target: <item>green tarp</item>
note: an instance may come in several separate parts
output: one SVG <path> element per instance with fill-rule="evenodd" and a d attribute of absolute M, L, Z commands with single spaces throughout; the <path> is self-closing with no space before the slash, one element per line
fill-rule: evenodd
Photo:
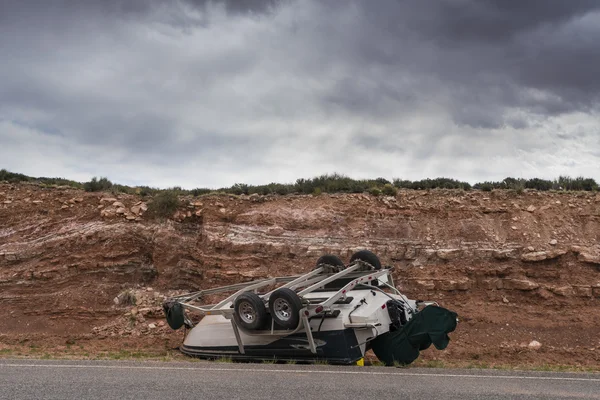
<path fill-rule="evenodd" d="M 387 333 L 378 337 L 371 342 L 373 350 L 378 359 L 388 365 L 393 365 L 394 363 L 405 364 L 409 364 L 418 358 L 420 350 L 426 349 L 433 344 L 438 350 L 442 350 L 446 348 L 450 340 L 447 334 L 455 330 L 457 323 L 457 313 L 453 312 L 441 307 L 435 306 L 428 306 L 419 312 L 406 324 L 396 331 Z"/>

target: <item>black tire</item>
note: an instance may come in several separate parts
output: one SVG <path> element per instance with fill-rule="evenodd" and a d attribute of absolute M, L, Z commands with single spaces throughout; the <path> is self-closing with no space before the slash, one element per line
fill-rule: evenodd
<path fill-rule="evenodd" d="M 350 263 L 356 260 L 360 260 L 369 264 L 376 270 L 382 269 L 381 263 L 379 259 L 373 252 L 366 250 L 360 250 L 352 255 L 350 259 Z"/>
<path fill-rule="evenodd" d="M 261 298 L 256 294 L 252 292 L 244 292 L 237 297 L 234 303 L 234 314 L 233 316 L 236 323 L 241 327 L 250 330 L 259 330 L 264 327 L 268 318 L 267 311 Z"/>
<path fill-rule="evenodd" d="M 299 313 L 303 306 L 300 297 L 292 290 L 288 288 L 280 288 L 271 294 L 269 301 L 269 310 L 273 319 L 277 324 L 286 329 L 295 329 L 298 325 L 300 321 Z"/>
<path fill-rule="evenodd" d="M 317 261 L 315 267 L 315 269 L 320 267 L 321 264 L 325 264 L 334 267 L 339 271 L 344 270 L 345 266 L 344 262 L 337 256 L 329 254 L 320 257 Z"/>

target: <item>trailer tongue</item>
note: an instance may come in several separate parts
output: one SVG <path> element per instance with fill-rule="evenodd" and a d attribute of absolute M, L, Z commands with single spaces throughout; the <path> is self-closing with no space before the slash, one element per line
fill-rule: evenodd
<path fill-rule="evenodd" d="M 186 354 L 208 358 L 227 357 L 234 359 L 275 359 L 305 361 L 324 360 L 331 363 L 349 364 L 361 359 L 371 347 L 376 355 L 389 366 L 395 363 L 409 363 L 418 357 L 419 351 L 433 344 L 439 349 L 446 348 L 449 339 L 447 334 L 456 328 L 456 314 L 440 307 L 435 303 L 416 302 L 407 298 L 395 288 L 391 274 L 393 267 L 382 268 L 379 259 L 371 252 L 365 250 L 354 253 L 347 267 L 337 256 L 327 255 L 320 258 L 314 270 L 304 275 L 267 279 L 205 290 L 169 299 L 162 305 L 168 322 L 172 329 L 191 328 L 180 349 Z M 204 305 L 197 303 L 206 294 L 234 292 L 216 304 Z M 204 313 L 204 318 L 195 326 L 185 311 Z"/>

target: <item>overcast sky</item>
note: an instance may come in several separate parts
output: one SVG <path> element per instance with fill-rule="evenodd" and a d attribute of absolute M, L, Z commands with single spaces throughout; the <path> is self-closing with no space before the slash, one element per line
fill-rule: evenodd
<path fill-rule="evenodd" d="M 554 178 L 561 174 L 600 178 L 600 1 L 556 0 L 509 1 L 501 0 L 404 0 L 350 1 L 291 0 L 167 1 L 118 0 L 88 1 L 0 0 L 0 167 L 34 176 L 58 176 L 84 181 L 99 175 L 124 184 L 163 187 L 222 187 L 238 183 L 294 182 L 297 178 L 336 172 L 358 178 L 418 179 L 445 176 L 467 181 L 500 180 L 508 176 Z"/>

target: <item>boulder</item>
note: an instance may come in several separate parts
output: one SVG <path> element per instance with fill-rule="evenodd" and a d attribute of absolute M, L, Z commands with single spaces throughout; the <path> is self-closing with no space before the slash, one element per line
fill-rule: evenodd
<path fill-rule="evenodd" d="M 493 278 L 489 279 L 484 279 L 480 281 L 478 286 L 479 286 L 487 290 L 500 289 L 504 288 L 503 287 L 502 280 L 498 278 Z"/>
<path fill-rule="evenodd" d="M 591 286 L 583 285 L 574 285 L 573 287 L 575 295 L 575 296 L 580 297 L 592 297 L 592 292 L 593 294 L 592 288 Z"/>
<path fill-rule="evenodd" d="M 420 290 L 433 290 L 435 289 L 435 285 L 433 281 L 429 280 L 416 280 L 412 282 L 414 283 L 414 285 Z"/>
<path fill-rule="evenodd" d="M 277 236 L 279 236 L 285 233 L 285 229 L 279 226 L 275 226 L 268 228 L 267 233 L 267 234 Z"/>
<path fill-rule="evenodd" d="M 503 282 L 503 289 L 513 290 L 530 291 L 539 288 L 539 284 L 529 280 L 525 279 L 505 279 Z"/>
<path fill-rule="evenodd" d="M 536 209 L 536 207 L 532 205 L 530 205 L 526 210 L 531 213 L 533 213 Z"/>
<path fill-rule="evenodd" d="M 521 260 L 525 262 L 535 262 L 542 261 L 547 259 L 547 253 L 543 251 L 539 251 L 541 252 L 533 252 L 525 253 L 521 255 Z"/>
<path fill-rule="evenodd" d="M 454 259 L 459 258 L 463 250 L 459 249 L 438 249 L 436 253 L 437 257 L 444 260 L 450 260 Z"/>
<path fill-rule="evenodd" d="M 465 291 L 471 289 L 472 283 L 468 278 L 464 278 L 459 280 L 439 280 L 435 282 L 435 287 L 437 290 L 450 291 Z"/>
<path fill-rule="evenodd" d="M 405 252 L 404 254 L 404 258 L 408 260 L 413 260 L 417 258 L 418 254 L 418 250 L 414 247 L 407 247 Z"/>
<path fill-rule="evenodd" d="M 492 255 L 492 257 L 498 260 L 504 260 L 508 259 L 513 258 L 515 257 L 517 252 L 516 249 L 500 249 L 498 250 L 493 250 Z"/>
<path fill-rule="evenodd" d="M 568 251 L 563 249 L 553 249 L 551 250 L 546 251 L 548 260 L 549 259 L 554 259 L 564 255 L 567 254 Z"/>
<path fill-rule="evenodd" d="M 112 218 L 116 216 L 115 212 L 111 210 L 106 210 L 106 209 L 101 211 L 101 216 L 105 218 Z"/>
<path fill-rule="evenodd" d="M 557 295 L 565 297 L 573 296 L 575 292 L 574 291 L 572 286 L 570 285 L 565 285 L 563 286 L 548 286 L 547 289 L 551 292 Z"/>
<path fill-rule="evenodd" d="M 544 251 L 525 253 L 521 255 L 521 260 L 525 262 L 537 262 L 546 260 L 555 259 L 561 256 L 566 254 L 568 252 L 565 250 L 556 249 L 554 250 Z"/>
<path fill-rule="evenodd" d="M 582 262 L 600 265 L 600 255 L 596 254 L 593 254 L 590 252 L 583 251 L 578 254 L 578 260 Z"/>
<path fill-rule="evenodd" d="M 116 201 L 112 203 L 112 206 L 118 208 L 125 208 L 125 206 L 122 202 Z"/>
<path fill-rule="evenodd" d="M 542 346 L 543 345 L 539 342 L 534 340 L 528 344 L 528 348 L 532 350 L 539 350 Z"/>

